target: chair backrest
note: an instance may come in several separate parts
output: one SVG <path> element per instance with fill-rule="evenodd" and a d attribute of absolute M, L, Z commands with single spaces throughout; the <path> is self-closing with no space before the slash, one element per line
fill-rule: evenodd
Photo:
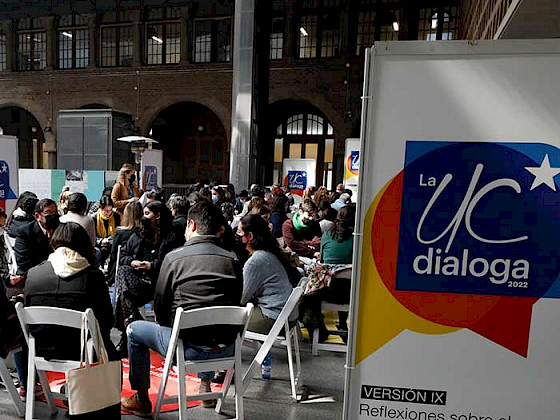
<path fill-rule="evenodd" d="M 25 307 L 19 301 L 16 305 L 16 311 L 27 343 L 29 344 L 30 333 L 29 330 L 29 325 L 54 325 L 81 329 L 82 323 L 82 317 L 85 312 L 88 321 L 88 325 L 91 338 L 92 336 L 95 351 L 98 354 L 99 345 L 95 328 L 98 328 L 98 324 L 92 309 L 88 308 L 83 312 L 62 308 L 41 306 Z"/>
<path fill-rule="evenodd" d="M 254 304 L 248 303 L 245 307 L 227 306 L 216 306 L 185 311 L 181 308 L 177 309 L 175 317 L 174 328 L 180 330 L 184 329 L 214 325 L 225 325 L 245 327 L 247 324 Z"/>

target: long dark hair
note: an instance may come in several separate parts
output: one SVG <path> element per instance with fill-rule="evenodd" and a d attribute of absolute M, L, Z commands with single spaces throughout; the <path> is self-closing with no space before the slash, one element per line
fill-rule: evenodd
<path fill-rule="evenodd" d="M 332 238 L 338 241 L 338 242 L 342 242 L 348 239 L 352 236 L 354 229 L 356 208 L 354 204 L 348 204 L 339 210 L 338 214 L 332 226 L 328 231 Z"/>
<path fill-rule="evenodd" d="M 165 204 L 159 201 L 152 201 L 145 206 L 157 216 L 159 216 L 159 220 L 157 222 L 156 228 L 154 232 L 147 232 L 144 226 L 142 228 L 142 234 L 145 236 L 153 235 L 150 239 L 154 240 L 155 244 L 159 246 L 163 240 L 167 237 L 171 230 L 172 226 L 172 218 L 171 213 Z"/>
<path fill-rule="evenodd" d="M 35 205 L 39 200 L 36 194 L 32 192 L 28 191 L 23 191 L 19 196 L 15 204 L 14 209 L 10 214 L 6 222 L 6 227 L 9 227 L 11 225 L 13 218 L 13 214 L 16 209 L 21 208 L 26 214 L 29 221 L 33 220 L 33 216 Z"/>
<path fill-rule="evenodd" d="M 253 237 L 252 248 L 255 250 L 262 250 L 270 252 L 278 258 L 284 267 L 287 273 L 290 273 L 291 266 L 289 264 L 286 258 L 283 254 L 276 240 L 273 236 L 266 221 L 259 215 L 250 214 L 241 219 L 240 223 L 244 233 L 252 233 Z"/>
<path fill-rule="evenodd" d="M 66 247 L 76 252 L 88 261 L 92 266 L 96 266 L 96 259 L 94 249 L 88 234 L 82 226 L 73 222 L 68 222 L 66 223 L 60 223 L 53 233 L 50 242 L 51 247 L 54 249 L 61 247 Z"/>

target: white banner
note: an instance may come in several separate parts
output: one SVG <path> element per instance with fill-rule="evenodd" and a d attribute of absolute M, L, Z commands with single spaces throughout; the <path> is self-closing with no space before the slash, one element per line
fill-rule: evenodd
<path fill-rule="evenodd" d="M 16 136 L 0 135 L 0 205 L 6 212 L 9 215 L 14 208 L 18 193 L 18 140 Z"/>
<path fill-rule="evenodd" d="M 344 164 L 345 168 L 344 183 L 345 188 L 349 189 L 353 192 L 352 198 L 355 203 L 357 199 L 359 177 L 360 157 L 360 139 L 347 138 L 345 146 L 345 157 Z"/>
<path fill-rule="evenodd" d="M 351 316 L 344 413 L 345 419 L 461 420 L 556 420 L 559 412 L 560 304 L 554 299 L 560 297 L 560 216 L 560 119 L 556 113 L 560 106 L 560 42 L 556 40 L 536 41 L 420 42 L 381 43 L 368 52 L 362 111 L 362 161 L 367 160 L 360 170 L 360 195 L 355 245 Z"/>
<path fill-rule="evenodd" d="M 158 187 L 162 189 L 162 178 L 163 158 L 163 154 L 162 150 L 148 149 L 142 153 L 141 169 L 142 177 L 142 188 L 145 192 Z"/>
<path fill-rule="evenodd" d="M 308 186 L 314 186 L 316 178 L 316 161 L 313 159 L 283 159 L 283 184 L 289 188 L 295 200 L 295 204 L 299 204 L 302 200 L 303 193 Z"/>

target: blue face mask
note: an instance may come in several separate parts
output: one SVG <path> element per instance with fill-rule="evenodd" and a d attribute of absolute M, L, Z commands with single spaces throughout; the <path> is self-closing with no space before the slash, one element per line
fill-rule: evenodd
<path fill-rule="evenodd" d="M 219 199 L 220 198 L 216 195 L 213 195 L 212 198 L 213 203 L 218 203 Z"/>

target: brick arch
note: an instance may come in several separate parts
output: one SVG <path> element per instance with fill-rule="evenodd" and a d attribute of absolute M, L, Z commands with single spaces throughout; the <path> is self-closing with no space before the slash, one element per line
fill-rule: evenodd
<path fill-rule="evenodd" d="M 154 115 L 147 126 L 141 126 L 142 133 L 149 134 L 151 129 L 153 129 L 151 136 L 160 142 L 158 148 L 163 149 L 163 173 L 164 183 L 193 183 L 199 180 L 206 182 L 210 181 L 227 182 L 227 177 L 229 173 L 229 133 L 216 112 L 198 101 L 179 101 L 171 104 Z"/>
<path fill-rule="evenodd" d="M 147 107 L 141 112 L 138 124 L 143 135 L 147 135 L 150 127 L 158 116 L 165 110 L 174 105 L 181 103 L 195 103 L 204 106 L 214 113 L 225 129 L 228 144 L 228 148 L 231 141 L 231 106 L 220 101 L 216 98 L 204 97 L 184 97 L 171 99 L 167 97 L 155 101 Z"/>

